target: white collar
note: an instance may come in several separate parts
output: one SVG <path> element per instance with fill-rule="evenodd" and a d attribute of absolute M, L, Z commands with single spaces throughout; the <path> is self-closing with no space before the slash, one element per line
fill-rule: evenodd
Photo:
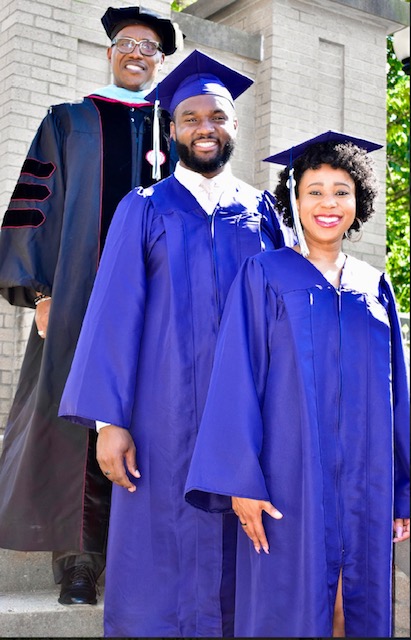
<path fill-rule="evenodd" d="M 174 174 L 177 180 L 191 192 L 196 198 L 198 189 L 204 179 L 204 175 L 188 169 L 182 166 L 180 162 L 177 162 Z M 233 180 L 232 168 L 228 162 L 224 167 L 222 172 L 210 179 L 221 191 L 226 188 L 229 183 Z"/>
<path fill-rule="evenodd" d="M 222 193 L 232 185 L 233 177 L 231 167 L 228 162 L 224 167 L 223 171 L 212 178 L 208 179 L 213 183 L 211 201 L 201 185 L 205 178 L 202 174 L 183 167 L 179 161 L 175 167 L 174 176 L 195 198 L 208 215 L 212 214 L 221 197 Z"/>

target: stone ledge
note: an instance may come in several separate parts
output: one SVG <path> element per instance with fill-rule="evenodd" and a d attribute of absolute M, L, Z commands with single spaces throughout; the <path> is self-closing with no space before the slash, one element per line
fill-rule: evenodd
<path fill-rule="evenodd" d="M 410 26 L 410 9 L 409 4 L 401 0 L 327 0 L 327 2 L 331 2 L 372 15 L 378 18 L 382 18 L 399 25 Z M 207 18 L 220 11 L 225 9 L 237 0 L 198 0 L 194 4 L 185 8 L 182 12 L 201 18 Z"/>
<path fill-rule="evenodd" d="M 260 34 L 249 34 L 238 29 L 183 13 L 172 12 L 172 19 L 177 22 L 180 28 L 186 36 L 186 39 L 196 43 L 196 48 L 202 45 L 231 53 L 254 60 L 262 61 L 262 45 L 263 39 Z"/>
<path fill-rule="evenodd" d="M 30 594 L 14 593 L 0 595 L 0 637 L 29 638 L 40 637 L 44 638 L 49 637 L 53 638 L 64 637 L 78 638 L 85 637 L 103 637 L 103 592 L 99 597 L 98 605 L 82 605 L 68 606 L 60 605 L 57 601 L 59 587 L 52 590 L 35 592 Z"/>

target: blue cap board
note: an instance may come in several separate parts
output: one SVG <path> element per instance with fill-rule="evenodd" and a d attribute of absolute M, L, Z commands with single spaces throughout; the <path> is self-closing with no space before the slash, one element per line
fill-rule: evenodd
<path fill-rule="evenodd" d="M 292 164 L 292 161 L 300 156 L 311 146 L 318 143 L 328 142 L 345 143 L 350 142 L 359 147 L 369 152 L 382 148 L 382 145 L 365 139 L 359 138 L 343 133 L 331 130 L 329 130 L 318 135 L 303 142 L 264 159 L 265 161 L 288 166 Z"/>
<path fill-rule="evenodd" d="M 187 98 L 203 94 L 214 95 L 226 98 L 233 104 L 235 99 L 249 88 L 253 83 L 252 79 L 211 58 L 198 50 L 194 50 L 191 54 L 186 57 L 183 61 L 161 81 L 153 91 L 146 95 L 146 100 L 153 102 L 159 100 L 161 108 L 166 110 L 172 115 L 177 105 Z"/>
<path fill-rule="evenodd" d="M 351 143 L 368 152 L 382 148 L 382 145 L 371 141 L 339 132 L 329 130 L 292 147 L 265 158 L 264 161 L 287 166 L 289 169 L 288 187 L 290 192 L 290 203 L 292 212 L 295 231 L 300 248 L 301 254 L 306 258 L 309 254 L 309 250 L 305 239 L 303 230 L 299 216 L 296 200 L 296 182 L 294 178 L 294 171 L 293 162 L 303 154 L 309 148 L 317 144 L 331 142 L 339 144 Z"/>

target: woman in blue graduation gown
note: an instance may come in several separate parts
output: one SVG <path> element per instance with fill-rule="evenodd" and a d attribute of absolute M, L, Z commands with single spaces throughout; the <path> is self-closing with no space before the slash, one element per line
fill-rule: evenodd
<path fill-rule="evenodd" d="M 285 248 L 247 259 L 234 282 L 228 298 L 219 335 L 209 391 L 186 485 L 186 497 L 194 506 L 214 512 L 234 510 L 239 518 L 235 635 L 242 637 L 389 637 L 392 632 L 392 543 L 409 538 L 409 404 L 405 360 L 394 296 L 387 276 L 368 264 L 342 253 L 342 239 L 371 215 L 376 191 L 368 150 L 378 147 L 331 131 L 293 149 L 295 190 L 285 169 L 275 194 L 290 226 L 298 215 L 303 227 L 295 225 L 301 242 L 294 248 Z"/>

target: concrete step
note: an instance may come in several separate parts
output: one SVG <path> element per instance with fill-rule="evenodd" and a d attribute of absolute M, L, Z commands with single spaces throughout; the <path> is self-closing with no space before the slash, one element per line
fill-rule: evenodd
<path fill-rule="evenodd" d="M 60 587 L 56 586 L 52 589 L 32 592 L 0 594 L 0 638 L 56 638 L 60 637 L 87 638 L 103 637 L 103 592 L 98 596 L 98 605 L 75 605 L 68 606 L 60 605 L 57 601 Z"/>
<path fill-rule="evenodd" d="M 52 590 L 21 593 L 14 593 L 0 594 L 0 638 L 56 638 L 60 637 L 85 638 L 103 638 L 103 604 L 104 592 L 102 588 L 98 600 L 98 604 L 94 606 L 62 606 L 57 601 L 59 589 L 56 585 Z M 410 638 L 409 598 L 410 600 L 409 578 L 402 571 L 396 568 L 396 582 L 395 617 L 394 638 Z"/>
<path fill-rule="evenodd" d="M 0 638 L 13 637 L 18 638 L 47 637 L 87 637 L 91 638 L 103 636 L 104 573 L 99 580 L 98 605 L 70 606 L 59 605 L 58 600 L 60 585 L 55 585 L 51 565 L 51 552 L 23 552 L 0 549 Z"/>
<path fill-rule="evenodd" d="M 410 576 L 410 538 L 400 543 L 394 544 L 394 557 L 395 565 L 401 569 L 409 578 Z"/>
<path fill-rule="evenodd" d="M 410 577 L 396 566 L 395 569 L 394 594 L 394 638 L 410 638 Z"/>
<path fill-rule="evenodd" d="M 96 606 L 87 605 L 64 606 L 57 603 L 60 587 L 54 583 L 51 565 L 51 552 L 23 552 L 0 549 L 0 638 L 56 638 L 60 637 L 85 638 L 103 637 L 103 618 L 104 574 L 99 580 L 100 595 Z M 410 545 L 409 541 L 395 546 L 395 627 L 394 638 L 410 638 Z M 2 444 L 0 435 L 0 449 Z"/>
<path fill-rule="evenodd" d="M 55 587 L 52 570 L 51 561 L 52 556 L 51 552 L 23 552 L 10 550 L 0 549 L 0 594 L 11 592 L 23 592 L 37 590 L 46 590 Z"/>

